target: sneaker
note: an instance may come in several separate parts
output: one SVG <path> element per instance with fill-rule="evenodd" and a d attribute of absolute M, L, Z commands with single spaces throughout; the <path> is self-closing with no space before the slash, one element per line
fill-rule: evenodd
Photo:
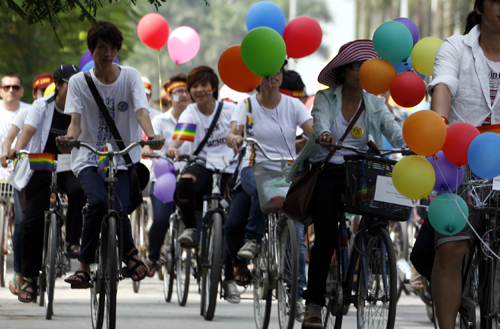
<path fill-rule="evenodd" d="M 238 252 L 238 257 L 244 259 L 253 259 L 257 253 L 259 248 L 259 247 L 256 240 L 254 239 L 246 242 L 243 246 Z"/>
<path fill-rule="evenodd" d="M 305 308 L 303 299 L 298 299 L 296 303 L 295 318 L 297 321 L 302 322 L 303 322 L 304 318 Z"/>
<path fill-rule="evenodd" d="M 305 310 L 304 319 L 302 325 L 302 329 L 307 329 L 322 328 L 322 324 L 321 311 L 322 307 L 320 305 L 313 303 L 312 303 L 305 306 Z"/>
<path fill-rule="evenodd" d="M 183 232 L 178 238 L 178 242 L 183 245 L 195 245 L 197 242 L 196 229 L 192 228 L 186 228 Z"/>
<path fill-rule="evenodd" d="M 223 283 L 224 295 L 226 300 L 230 303 L 231 303 L 235 304 L 240 303 L 240 294 L 237 288 L 235 281 L 231 280 L 232 281 L 224 281 Z"/>

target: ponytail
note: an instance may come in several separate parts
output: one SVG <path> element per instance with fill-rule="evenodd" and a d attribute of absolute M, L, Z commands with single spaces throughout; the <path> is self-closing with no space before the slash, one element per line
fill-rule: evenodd
<path fill-rule="evenodd" d="M 464 33 L 464 35 L 469 33 L 475 25 L 480 24 L 481 24 L 481 15 L 477 14 L 475 10 L 474 10 L 468 14 L 466 21 L 466 25 Z"/>

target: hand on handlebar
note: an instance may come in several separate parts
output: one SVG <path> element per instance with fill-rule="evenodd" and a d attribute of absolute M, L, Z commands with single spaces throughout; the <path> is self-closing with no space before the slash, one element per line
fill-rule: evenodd
<path fill-rule="evenodd" d="M 234 136 L 229 135 L 227 138 L 227 145 L 233 149 L 235 155 L 239 153 L 239 148 L 241 147 L 243 139 L 242 136 L 237 135 L 233 137 Z"/>
<path fill-rule="evenodd" d="M 2 167 L 6 168 L 7 166 L 7 164 L 8 154 L 2 154 L 0 157 L 0 163 L 2 166 Z"/>
<path fill-rule="evenodd" d="M 172 159 L 176 159 L 174 160 L 178 161 L 180 156 L 181 156 L 181 153 L 179 149 L 171 147 L 169 147 L 167 151 L 167 156 L 171 158 Z"/>
<path fill-rule="evenodd" d="M 162 136 L 158 135 L 154 135 L 152 136 L 148 136 L 148 140 L 158 140 L 158 142 L 151 145 L 150 146 L 151 149 L 155 150 L 159 150 L 163 147 L 164 143 L 164 139 Z"/>
<path fill-rule="evenodd" d="M 324 133 L 318 137 L 316 141 L 317 143 L 324 144 L 329 144 L 333 146 L 335 143 L 336 142 L 334 137 L 332 135 L 325 133 Z"/>
<path fill-rule="evenodd" d="M 73 138 L 73 136 L 64 135 L 66 136 L 60 136 L 56 137 L 56 144 L 61 153 L 65 154 L 70 153 L 73 147 L 71 146 L 69 146 L 69 141 L 75 138 Z"/>

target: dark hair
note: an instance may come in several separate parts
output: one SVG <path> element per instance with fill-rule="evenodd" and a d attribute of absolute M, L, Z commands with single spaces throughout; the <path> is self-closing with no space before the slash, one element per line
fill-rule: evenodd
<path fill-rule="evenodd" d="M 184 73 L 180 73 L 175 75 L 170 77 L 170 78 L 163 86 L 165 91 L 167 91 L 168 86 L 173 83 L 179 81 L 186 82 L 187 84 L 187 78 L 185 74 Z"/>
<path fill-rule="evenodd" d="M 123 37 L 121 32 L 116 25 L 110 22 L 104 21 L 98 21 L 90 27 L 87 37 L 87 46 L 91 53 L 95 50 L 98 40 L 99 39 L 111 45 L 117 47 L 119 51 L 122 46 L 123 41 Z"/>
<path fill-rule="evenodd" d="M 297 72 L 292 70 L 289 70 L 284 73 L 282 83 L 280 87 L 282 89 L 293 91 L 303 91 L 305 87 L 305 85 L 301 77 Z"/>
<path fill-rule="evenodd" d="M 213 95 L 214 99 L 218 99 L 218 90 L 219 80 L 213 69 L 207 66 L 198 66 L 190 71 L 187 77 L 187 89 L 189 93 L 194 83 L 201 82 L 209 82 L 213 89 Z"/>
<path fill-rule="evenodd" d="M 346 70 L 346 68 L 350 66 L 352 64 L 350 63 L 348 64 L 334 68 L 335 76 L 335 82 L 340 85 L 344 83 L 344 74 Z"/>
<path fill-rule="evenodd" d="M 473 5 L 473 9 L 468 15 L 466 21 L 466 25 L 464 33 L 464 35 L 469 33 L 472 28 L 476 25 L 481 23 L 481 15 L 476 12 L 476 7 L 479 11 L 479 12 L 483 13 L 484 9 L 484 4 L 485 0 L 475 0 L 474 7 Z"/>
<path fill-rule="evenodd" d="M 2 81 L 3 79 L 3 78 L 8 77 L 18 78 L 20 82 L 21 88 L 23 88 L 23 81 L 20 75 L 16 73 L 11 72 L 6 74 L 5 74 L 2 76 Z"/>

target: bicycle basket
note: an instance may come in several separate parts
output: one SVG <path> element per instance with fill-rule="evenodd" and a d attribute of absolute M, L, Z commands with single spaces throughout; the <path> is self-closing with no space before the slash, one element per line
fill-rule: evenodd
<path fill-rule="evenodd" d="M 463 184 L 461 188 L 461 197 L 465 200 L 470 211 L 475 213 L 492 214 L 496 214 L 500 209 L 500 191 L 493 190 L 493 179 L 483 179 L 478 177 L 471 171 L 469 166 L 465 166 L 465 171 Z"/>
<path fill-rule="evenodd" d="M 2 180 L 1 182 L 0 180 L 0 197 L 3 198 L 8 198 L 13 197 L 13 186 L 6 182 L 7 181 Z"/>
<path fill-rule="evenodd" d="M 397 161 L 374 157 L 355 155 L 345 156 L 346 186 L 346 211 L 355 214 L 384 218 L 395 221 L 407 221 L 410 215 L 412 207 L 395 204 L 379 201 L 375 201 L 374 198 L 376 188 L 377 176 L 381 176 L 392 177 L 392 170 Z"/>
<path fill-rule="evenodd" d="M 254 173 L 258 191 L 260 207 L 263 213 L 276 213 L 281 209 L 291 184 L 285 181 L 288 174 L 286 161 L 281 162 L 271 161 L 263 161 L 254 166 Z"/>

